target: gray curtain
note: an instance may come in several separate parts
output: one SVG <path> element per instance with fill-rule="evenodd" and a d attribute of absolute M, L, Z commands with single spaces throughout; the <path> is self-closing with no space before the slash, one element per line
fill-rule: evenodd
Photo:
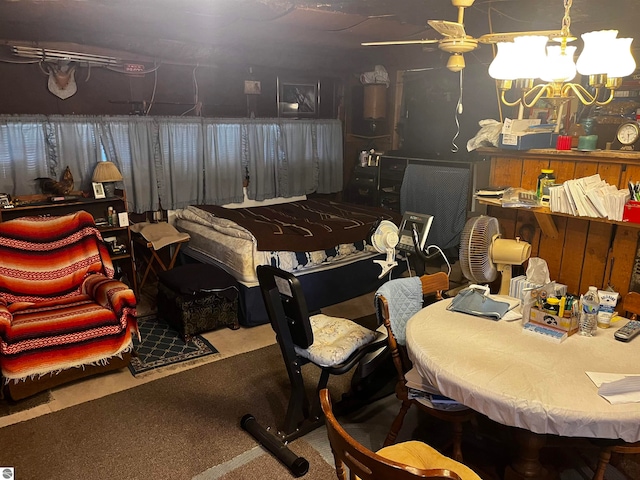
<path fill-rule="evenodd" d="M 72 170 L 76 190 L 91 191 L 91 179 L 96 163 L 103 160 L 113 161 L 125 179 L 115 186 L 125 189 L 129 211 L 140 213 L 153 210 L 182 208 L 190 204 L 221 204 L 243 201 L 242 182 L 245 176 L 249 176 L 248 197 L 256 200 L 313 193 L 332 193 L 342 190 L 342 128 L 339 120 L 223 119 L 211 119 L 176 117 L 89 116 L 0 116 L 0 191 L 16 196 L 39 193 L 37 177 L 49 177 L 59 180 L 66 166 Z"/>
<path fill-rule="evenodd" d="M 242 147 L 243 163 L 249 175 L 249 184 L 247 190 L 247 194 L 250 199 L 261 201 L 265 199 L 281 196 L 283 186 L 279 178 L 280 168 L 284 166 L 285 161 L 280 142 L 280 132 L 279 125 L 271 121 L 261 120 L 251 120 L 243 122 L 242 137 Z"/>
<path fill-rule="evenodd" d="M 307 122 L 300 123 L 294 120 L 282 121 L 280 126 L 284 153 L 284 162 L 282 166 L 280 180 L 284 197 L 304 195 L 314 192 L 318 183 L 318 164 L 316 155 L 314 125 Z"/>
<path fill-rule="evenodd" d="M 313 125 L 317 132 L 317 155 L 316 164 L 318 167 L 317 192 L 325 194 L 332 193 L 342 190 L 343 180 L 343 130 L 342 123 L 337 120 L 321 120 Z"/>
<path fill-rule="evenodd" d="M 203 168 L 204 146 L 202 122 L 200 118 L 187 118 L 161 117 L 156 119 L 159 127 L 160 145 L 160 160 L 159 188 L 161 205 L 165 208 L 183 208 L 193 204 L 202 204 L 204 199 L 203 180 Z"/>
<path fill-rule="evenodd" d="M 47 117 L 41 116 L 22 116 L 20 117 L 0 117 L 0 192 L 9 194 L 13 196 L 40 193 L 35 178 L 49 176 L 47 157 L 46 134 L 45 126 Z"/>
<path fill-rule="evenodd" d="M 160 206 L 160 200 L 158 176 L 160 161 L 157 124 L 152 117 L 110 117 L 106 120 L 106 129 L 108 133 L 109 144 L 105 146 L 107 159 L 114 162 L 122 173 L 129 211 L 140 213 L 158 210 Z"/>
<path fill-rule="evenodd" d="M 204 143 L 204 165 L 203 169 L 204 179 L 203 185 L 204 189 L 203 204 L 221 204 L 242 202 L 244 197 L 242 187 L 245 171 L 242 160 L 242 125 L 237 122 L 220 120 L 206 123 L 204 131 L 205 138 Z"/>
<path fill-rule="evenodd" d="M 50 177 L 59 181 L 63 172 L 68 165 L 72 173 L 74 180 L 74 190 L 91 191 L 92 177 L 96 163 L 101 159 L 102 153 L 100 138 L 100 117 L 84 116 L 67 116 L 55 115 L 47 118 L 47 128 L 50 133 L 47 138 L 50 143 L 49 147 L 55 151 L 57 155 L 50 155 Z"/>

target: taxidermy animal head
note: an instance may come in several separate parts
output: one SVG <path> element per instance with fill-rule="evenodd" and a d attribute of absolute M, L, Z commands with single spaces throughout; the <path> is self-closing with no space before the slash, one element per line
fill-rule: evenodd
<path fill-rule="evenodd" d="M 77 87 L 75 79 L 75 75 L 76 65 L 72 62 L 67 62 L 61 61 L 57 63 L 53 63 L 43 62 L 45 72 L 48 76 L 48 88 L 50 92 L 62 99 L 66 99 L 77 93 Z"/>
<path fill-rule="evenodd" d="M 62 180 L 59 182 L 47 177 L 42 177 L 35 179 L 39 182 L 41 190 L 43 194 L 64 195 L 70 194 L 74 188 L 74 182 L 72 174 L 68 165 L 62 175 Z"/>

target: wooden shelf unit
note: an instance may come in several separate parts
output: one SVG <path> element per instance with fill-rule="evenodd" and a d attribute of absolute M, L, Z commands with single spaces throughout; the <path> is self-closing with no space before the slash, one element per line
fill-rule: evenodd
<path fill-rule="evenodd" d="M 546 208 L 522 209 L 504 208 L 487 203 L 487 214 L 498 218 L 505 238 L 519 237 L 532 244 L 531 256 L 543 258 L 548 263 L 551 279 L 567 285 L 569 292 L 577 294 L 586 292 L 590 284 L 602 288 L 611 286 L 622 295 L 635 288 L 637 263 L 640 224 L 635 224 L 588 217 L 579 217 L 551 212 Z M 620 189 L 627 188 L 628 182 L 640 180 L 640 152 L 626 152 L 610 150 L 590 152 L 560 151 L 553 149 L 539 149 L 523 151 L 482 148 L 476 152 L 491 161 L 489 184 L 493 186 L 504 185 L 535 190 L 537 178 L 542 168 L 554 169 L 557 183 L 598 173 L 604 180 Z"/>
<path fill-rule="evenodd" d="M 107 210 L 110 205 L 118 213 L 127 212 L 127 205 L 125 193 L 121 190 L 116 190 L 116 197 L 100 199 L 88 198 L 79 198 L 71 200 L 55 202 L 48 201 L 45 195 L 37 195 L 25 197 L 17 197 L 17 200 L 29 201 L 30 203 L 10 208 L 0 208 L 0 222 L 27 216 L 58 216 L 73 213 L 84 209 L 95 218 L 107 218 Z M 110 253 L 114 266 L 119 266 L 126 275 L 133 290 L 137 293 L 137 279 L 129 226 L 110 226 L 97 226 L 103 238 L 116 237 L 117 243 L 125 245 L 127 249 L 127 253 Z"/>

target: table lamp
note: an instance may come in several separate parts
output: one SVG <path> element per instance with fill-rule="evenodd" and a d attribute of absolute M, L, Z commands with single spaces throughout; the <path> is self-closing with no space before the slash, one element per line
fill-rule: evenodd
<path fill-rule="evenodd" d="M 124 180 L 122 176 L 115 164 L 109 161 L 101 161 L 96 164 L 92 179 L 93 182 L 103 183 L 105 194 L 108 198 L 115 196 L 115 182 Z"/>

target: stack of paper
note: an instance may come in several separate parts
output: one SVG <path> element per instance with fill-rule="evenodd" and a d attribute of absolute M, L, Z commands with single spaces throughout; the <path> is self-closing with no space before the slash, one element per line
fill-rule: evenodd
<path fill-rule="evenodd" d="M 585 372 L 598 388 L 599 395 L 608 400 L 611 404 L 634 403 L 640 402 L 640 375 L 636 374 L 620 374 L 596 372 Z"/>
<path fill-rule="evenodd" d="M 549 187 L 550 197 L 550 210 L 554 212 L 586 217 L 600 218 L 621 221 L 625 203 L 629 198 L 629 189 L 619 190 L 600 178 L 599 174 L 590 176 L 572 180 L 568 180 L 561 185 L 557 185 Z"/>
<path fill-rule="evenodd" d="M 532 290 L 540 287 L 543 285 L 538 284 L 528 281 L 525 275 L 522 275 L 514 277 L 510 280 L 509 296 L 519 299 L 524 304 L 525 296 Z"/>
<path fill-rule="evenodd" d="M 468 408 L 453 399 L 444 396 L 434 387 L 426 382 L 420 375 L 414 367 L 410 371 L 405 374 L 406 385 L 408 389 L 408 395 L 410 399 L 414 399 L 432 408 L 440 409 L 453 410 L 465 409 Z"/>

